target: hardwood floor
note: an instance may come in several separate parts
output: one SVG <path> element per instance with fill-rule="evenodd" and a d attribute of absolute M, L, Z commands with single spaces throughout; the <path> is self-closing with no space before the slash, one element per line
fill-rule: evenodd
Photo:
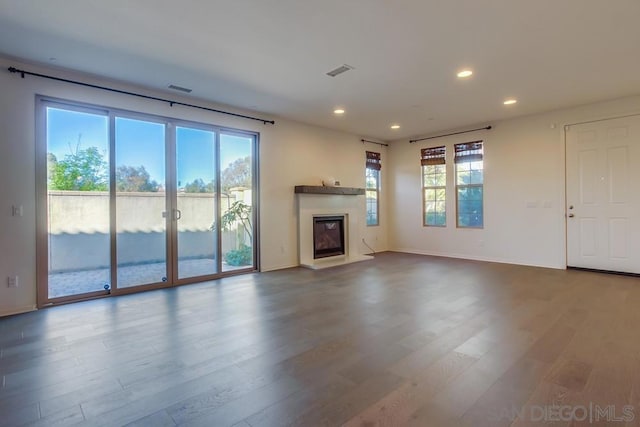
<path fill-rule="evenodd" d="M 422 426 L 639 425 L 640 408 L 640 278 L 570 270 L 566 271 L 382 252 L 372 261 L 324 270 L 294 269 L 235 277 L 201 284 L 68 305 L 0 319 L 0 426 L 121 426 L 352 426 L 399 425 Z M 600 420 L 575 422 L 588 408 L 601 407 Z M 567 407 L 560 414 L 557 404 Z"/>

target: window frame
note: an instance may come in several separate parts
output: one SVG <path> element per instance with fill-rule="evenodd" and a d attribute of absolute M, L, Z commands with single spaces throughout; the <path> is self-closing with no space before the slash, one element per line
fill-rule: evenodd
<path fill-rule="evenodd" d="M 380 195 L 381 161 L 381 157 L 380 153 L 366 151 L 365 180 L 365 222 L 367 227 L 374 227 L 380 225 Z M 369 208 L 368 199 L 369 201 L 368 193 L 375 193 L 375 223 L 369 223 Z M 375 188 L 372 188 L 367 185 L 369 178 L 373 178 L 375 181 Z M 373 175 L 369 175 L 371 172 Z"/>
<path fill-rule="evenodd" d="M 168 116 L 146 112 L 143 106 L 136 110 L 129 110 L 124 108 L 41 95 L 35 95 L 36 143 L 35 158 L 36 168 L 36 229 L 38 237 L 36 241 L 36 271 L 37 303 L 38 307 L 76 301 L 97 296 L 119 295 L 170 286 L 176 286 L 216 279 L 232 275 L 260 271 L 260 191 L 259 182 L 260 160 L 259 155 L 260 133 L 255 131 L 242 129 L 179 117 L 182 115 Z M 172 212 L 176 205 L 177 189 L 171 189 L 177 171 L 175 130 L 178 125 L 213 131 L 216 135 L 217 182 L 222 174 L 219 151 L 221 135 L 234 135 L 252 138 L 251 159 L 252 223 L 253 245 L 252 265 L 245 268 L 225 271 L 220 267 L 216 273 L 183 278 L 175 274 L 177 263 L 177 226 L 173 223 L 166 232 L 167 276 L 168 282 L 149 283 L 130 288 L 118 286 L 118 279 L 116 201 L 116 143 L 115 122 L 117 118 L 140 120 L 163 124 L 165 128 L 164 146 L 166 174 L 165 179 L 165 212 Z M 109 122 L 108 126 L 109 202 L 110 265 L 109 270 L 111 289 L 59 297 L 51 297 L 48 290 L 49 270 L 49 247 L 47 155 L 48 146 L 47 125 L 47 108 L 52 108 L 106 116 Z M 221 240 L 219 240 L 216 257 L 221 259 Z M 216 225 L 220 223 L 219 203 L 216 212 Z"/>
<path fill-rule="evenodd" d="M 421 169 L 422 191 L 422 223 L 423 227 L 432 227 L 447 228 L 447 174 L 446 151 L 446 146 L 442 146 L 430 147 L 421 149 Z M 444 190 L 444 199 L 441 201 L 444 202 L 444 224 L 429 224 L 427 220 L 426 201 L 426 190 Z M 427 176 L 426 169 L 430 166 L 443 166 L 444 181 L 444 185 L 427 185 L 425 177 Z M 440 201 L 436 199 L 435 202 Z"/>
<path fill-rule="evenodd" d="M 456 228 L 463 229 L 484 229 L 484 145 L 482 140 L 464 143 L 454 144 L 454 168 L 456 215 Z M 460 210 L 459 206 L 460 198 L 460 189 L 472 189 L 480 187 L 482 195 L 480 210 L 482 220 L 480 225 L 460 225 Z M 482 170 L 482 183 L 459 184 L 458 181 L 459 170 L 458 169 L 460 164 L 468 164 L 471 177 L 471 170 Z M 478 162 L 482 162 L 482 169 L 472 169 L 471 165 Z"/>

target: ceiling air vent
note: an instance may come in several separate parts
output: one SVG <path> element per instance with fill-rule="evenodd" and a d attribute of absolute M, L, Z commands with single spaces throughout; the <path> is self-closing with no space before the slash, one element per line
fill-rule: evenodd
<path fill-rule="evenodd" d="M 326 73 L 328 75 L 332 77 L 334 77 L 347 71 L 355 68 L 346 64 L 343 64 L 343 65 L 333 70 Z"/>
<path fill-rule="evenodd" d="M 192 92 L 192 89 L 187 88 L 171 84 L 167 87 L 174 90 L 183 92 L 188 93 Z"/>

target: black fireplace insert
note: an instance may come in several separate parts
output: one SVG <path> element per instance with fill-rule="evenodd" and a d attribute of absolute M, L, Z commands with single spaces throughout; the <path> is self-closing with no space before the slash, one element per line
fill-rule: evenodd
<path fill-rule="evenodd" d="M 313 216 L 313 233 L 314 255 L 314 259 L 336 256 L 345 254 L 344 224 L 345 220 L 345 216 Z"/>

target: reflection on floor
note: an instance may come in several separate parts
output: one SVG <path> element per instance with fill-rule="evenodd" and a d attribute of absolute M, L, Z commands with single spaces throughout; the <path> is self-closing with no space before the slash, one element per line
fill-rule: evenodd
<path fill-rule="evenodd" d="M 110 274 L 107 268 L 49 274 L 49 297 L 53 298 L 99 291 L 110 288 Z M 164 263 L 147 263 L 120 267 L 118 271 L 118 286 L 122 288 L 136 286 L 142 284 L 162 282 L 166 280 L 166 267 Z M 179 265 L 180 278 L 183 278 L 214 274 L 216 273 L 216 259 L 193 259 L 189 260 L 180 260 Z M 231 266 L 223 262 L 222 271 L 225 272 L 249 267 L 247 266 Z"/>

